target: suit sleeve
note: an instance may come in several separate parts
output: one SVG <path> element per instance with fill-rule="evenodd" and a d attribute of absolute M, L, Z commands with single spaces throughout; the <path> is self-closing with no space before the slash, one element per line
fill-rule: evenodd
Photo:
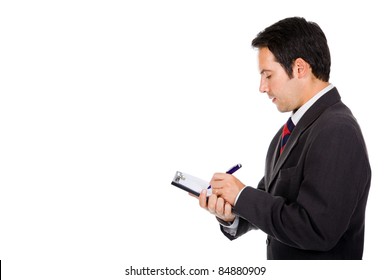
<path fill-rule="evenodd" d="M 302 249 L 311 250 L 326 251 L 332 248 L 346 231 L 356 206 L 359 202 L 370 175 L 370 171 L 364 142 L 358 127 L 344 120 L 331 123 L 325 127 L 312 139 L 304 153 L 302 160 L 304 160 L 302 174 L 298 175 L 301 179 L 295 183 L 299 189 L 299 194 L 295 201 L 287 201 L 284 197 L 272 195 L 260 189 L 246 188 L 242 193 L 235 206 L 235 211 L 244 219 L 254 226 L 287 245 Z"/>
<path fill-rule="evenodd" d="M 241 217 L 239 217 L 239 222 L 237 230 L 235 235 L 233 236 L 224 230 L 223 226 L 221 224 L 220 228 L 222 232 L 225 236 L 231 240 L 233 240 L 239 237 L 244 234 L 253 229 L 257 229 L 254 225 L 248 222 L 248 221 Z M 264 177 L 259 183 L 257 188 L 260 190 L 264 191 L 265 190 L 264 181 Z M 246 188 L 251 188 L 249 187 L 248 187 Z"/>

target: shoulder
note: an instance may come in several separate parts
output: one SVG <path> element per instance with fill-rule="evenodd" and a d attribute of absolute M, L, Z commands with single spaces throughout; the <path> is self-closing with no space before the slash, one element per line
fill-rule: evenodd
<path fill-rule="evenodd" d="M 313 124 L 315 127 L 321 131 L 336 131 L 341 133 L 346 132 L 356 132 L 361 133 L 360 128 L 358 122 L 351 111 L 343 102 L 339 101 L 325 110 L 318 118 Z"/>
<path fill-rule="evenodd" d="M 309 138 L 313 148 L 315 147 L 323 152 L 326 150 L 331 151 L 340 150 L 340 149 L 351 152 L 359 151 L 358 153 L 362 152 L 366 155 L 366 146 L 363 135 L 358 122 L 348 107 L 340 101 L 324 111 L 312 125 L 308 132 L 309 132 Z"/>

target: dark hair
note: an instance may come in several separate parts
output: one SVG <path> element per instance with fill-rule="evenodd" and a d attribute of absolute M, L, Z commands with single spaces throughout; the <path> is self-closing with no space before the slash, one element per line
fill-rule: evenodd
<path fill-rule="evenodd" d="M 252 46 L 257 48 L 266 47 L 272 52 L 275 57 L 277 62 L 281 64 L 291 79 L 292 77 L 292 65 L 297 58 L 302 58 L 311 66 L 313 75 L 317 78 L 328 83 L 330 73 L 331 59 L 326 37 L 322 30 L 316 23 L 307 21 L 303 18 L 297 17 L 290 17 L 282 20 L 268 27 L 264 30 L 260 32 L 252 42 Z"/>

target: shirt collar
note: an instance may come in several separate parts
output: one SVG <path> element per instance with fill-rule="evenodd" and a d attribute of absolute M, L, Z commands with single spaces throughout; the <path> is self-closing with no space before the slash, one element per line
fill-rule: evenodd
<path fill-rule="evenodd" d="M 308 101 L 303 105 L 294 113 L 292 113 L 291 118 L 294 125 L 296 125 L 308 109 L 321 97 L 326 93 L 331 90 L 334 86 L 331 84 L 329 84 L 329 85 L 315 95 Z"/>

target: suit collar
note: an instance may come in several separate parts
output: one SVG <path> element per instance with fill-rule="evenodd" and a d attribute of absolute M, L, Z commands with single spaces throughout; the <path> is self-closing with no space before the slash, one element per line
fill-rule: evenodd
<path fill-rule="evenodd" d="M 316 94 L 311 98 L 304 104 L 295 112 L 293 113 L 291 117 L 294 124 L 297 124 L 302 117 L 311 107 L 317 101 L 324 95 L 334 88 L 334 85 L 330 84 Z"/>
<path fill-rule="evenodd" d="M 313 104 L 302 117 L 291 134 L 282 154 L 279 157 L 279 147 L 280 142 L 276 145 L 273 158 L 271 164 L 271 174 L 268 186 L 266 186 L 267 192 L 270 185 L 271 186 L 279 171 L 288 157 L 290 153 L 296 144 L 300 136 L 321 114 L 328 108 L 341 100 L 341 98 L 336 88 L 334 86 L 329 92 L 324 95 Z"/>

